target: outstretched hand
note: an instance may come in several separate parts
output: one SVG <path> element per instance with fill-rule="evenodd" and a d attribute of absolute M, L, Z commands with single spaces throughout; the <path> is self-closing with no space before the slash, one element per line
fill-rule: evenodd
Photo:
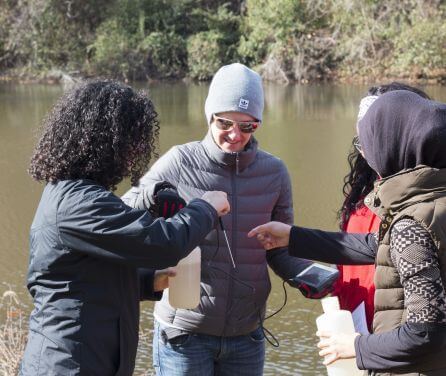
<path fill-rule="evenodd" d="M 247 236 L 251 238 L 256 236 L 259 241 L 266 250 L 282 247 L 288 247 L 291 228 L 291 226 L 280 222 L 276 222 L 272 221 L 267 223 L 263 225 L 258 226 L 250 231 Z"/>

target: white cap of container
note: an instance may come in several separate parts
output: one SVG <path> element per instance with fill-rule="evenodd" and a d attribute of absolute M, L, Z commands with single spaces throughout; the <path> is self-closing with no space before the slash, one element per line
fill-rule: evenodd
<path fill-rule="evenodd" d="M 327 313 L 340 310 L 340 305 L 339 300 L 337 296 L 333 296 L 335 297 L 327 297 L 322 299 L 321 302 L 323 309 L 324 313 Z"/>

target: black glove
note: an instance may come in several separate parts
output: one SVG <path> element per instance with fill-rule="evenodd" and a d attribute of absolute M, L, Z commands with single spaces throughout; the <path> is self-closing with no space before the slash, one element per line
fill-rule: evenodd
<path fill-rule="evenodd" d="M 150 208 L 151 213 L 158 217 L 170 218 L 175 214 L 181 209 L 186 206 L 185 200 L 180 197 L 175 187 L 169 183 L 166 182 L 156 183 L 154 190 L 152 200 L 153 202 Z"/>

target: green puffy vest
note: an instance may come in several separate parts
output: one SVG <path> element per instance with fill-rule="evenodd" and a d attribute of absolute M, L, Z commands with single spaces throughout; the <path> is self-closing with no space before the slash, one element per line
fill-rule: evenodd
<path fill-rule="evenodd" d="M 378 181 L 375 186 L 374 191 L 365 198 L 366 205 L 380 217 L 382 221 L 379 232 L 379 245 L 376 259 L 375 290 L 375 311 L 373 323 L 373 331 L 377 334 L 392 330 L 402 325 L 406 320 L 406 310 L 404 304 L 404 294 L 399 275 L 391 259 L 390 252 L 390 230 L 395 222 L 403 218 L 411 218 L 423 226 L 430 234 L 439 251 L 439 259 L 443 284 L 446 287 L 446 169 L 436 169 L 424 166 L 419 166 L 413 169 L 406 170 L 389 178 Z M 446 350 L 426 356 L 425 361 L 418 373 L 403 374 L 407 375 L 446 375 Z M 393 375 L 388 373 L 370 373 L 374 375 Z"/>

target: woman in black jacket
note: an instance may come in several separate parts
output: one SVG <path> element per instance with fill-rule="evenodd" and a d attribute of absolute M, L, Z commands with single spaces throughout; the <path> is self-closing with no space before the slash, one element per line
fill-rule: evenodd
<path fill-rule="evenodd" d="M 170 219 L 154 219 L 148 211 L 131 209 L 111 192 L 123 178 L 130 177 L 132 184 L 136 184 L 154 153 L 159 129 L 156 112 L 152 103 L 143 92 L 135 92 L 130 87 L 108 81 L 96 81 L 84 84 L 69 92 L 60 99 L 44 122 L 43 134 L 33 155 L 29 171 L 33 178 L 47 183 L 31 227 L 28 288 L 33 298 L 34 308 L 30 316 L 29 337 L 20 371 L 20 375 L 132 375 L 138 339 L 139 311 L 139 300 L 153 296 L 153 276 L 150 270 L 138 275 L 137 267 L 160 269 L 175 265 L 193 249 L 214 227 L 218 217 L 230 209 L 224 192 L 207 192 L 201 199 L 193 200 Z"/>

